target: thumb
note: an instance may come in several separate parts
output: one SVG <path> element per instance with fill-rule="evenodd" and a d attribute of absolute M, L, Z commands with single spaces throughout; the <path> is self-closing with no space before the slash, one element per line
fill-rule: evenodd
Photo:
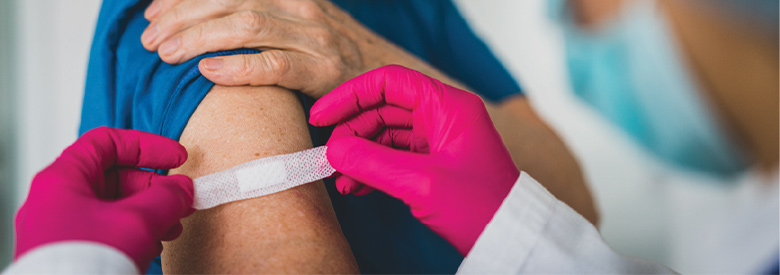
<path fill-rule="evenodd" d="M 430 182 L 426 174 L 430 157 L 426 155 L 398 150 L 358 137 L 344 137 L 329 141 L 326 154 L 329 162 L 337 171 L 364 184 L 375 188 L 408 203 L 422 191 L 427 189 Z"/>
<path fill-rule="evenodd" d="M 291 71 L 290 56 L 283 51 L 277 50 L 271 50 L 256 54 L 236 55 L 213 57 L 204 59 L 199 62 L 199 69 L 201 73 L 205 77 L 216 84 L 228 86 L 250 85 L 250 86 L 273 85 L 278 85 L 282 78 Z"/>

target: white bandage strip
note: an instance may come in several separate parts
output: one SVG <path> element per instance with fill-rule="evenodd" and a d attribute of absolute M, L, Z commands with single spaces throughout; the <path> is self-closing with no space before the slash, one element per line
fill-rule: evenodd
<path fill-rule="evenodd" d="M 328 177 L 335 172 L 328 162 L 325 153 L 328 147 L 322 146 L 290 154 L 280 155 L 259 159 L 244 163 L 226 170 L 201 177 L 194 180 L 195 196 L 193 207 L 198 210 L 211 208 L 225 203 L 268 195 Z"/>

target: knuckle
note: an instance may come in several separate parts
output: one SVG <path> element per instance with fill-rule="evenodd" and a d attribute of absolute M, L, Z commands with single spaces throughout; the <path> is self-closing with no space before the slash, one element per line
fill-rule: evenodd
<path fill-rule="evenodd" d="M 240 62 L 236 65 L 238 65 L 235 70 L 234 75 L 239 79 L 246 79 L 251 76 L 253 75 L 254 70 L 252 58 L 249 56 L 243 56 L 243 58 L 239 59 Z"/>
<path fill-rule="evenodd" d="M 186 14 L 184 14 L 180 8 L 173 7 L 170 11 L 165 13 L 160 19 L 160 29 L 170 29 L 172 28 L 177 29 L 182 25 L 182 21 L 186 18 Z"/>
<path fill-rule="evenodd" d="M 265 56 L 264 61 L 263 67 L 276 79 L 280 79 L 286 74 L 290 71 L 291 66 L 289 58 L 284 54 L 280 51 L 271 51 Z"/>
<path fill-rule="evenodd" d="M 483 101 L 478 95 L 468 92 L 460 90 L 461 91 L 463 100 L 472 110 L 485 109 L 485 105 Z"/>
<path fill-rule="evenodd" d="M 202 42 L 194 45 L 199 45 L 203 42 L 207 42 L 204 35 L 205 31 L 204 27 L 199 26 L 197 27 L 191 28 L 191 31 L 188 31 L 183 34 L 181 40 L 182 38 L 181 44 L 187 46 L 185 45 L 190 45 L 191 42 L 195 41 Z"/>
<path fill-rule="evenodd" d="M 399 65 L 391 64 L 393 65 L 387 65 L 379 68 L 372 71 L 370 72 L 373 74 L 388 76 L 398 76 L 411 75 L 411 70 Z"/>
<path fill-rule="evenodd" d="M 297 8 L 300 16 L 307 19 L 318 19 L 324 17 L 324 11 L 320 4 L 315 1 L 310 0 L 300 1 Z"/>
<path fill-rule="evenodd" d="M 309 32 L 308 36 L 312 39 L 319 45 L 327 49 L 332 47 L 336 45 L 336 41 L 335 37 L 330 29 L 326 27 L 322 26 L 313 27 Z"/>
<path fill-rule="evenodd" d="M 81 136 L 84 137 L 89 137 L 97 135 L 100 135 L 111 132 L 112 130 L 113 129 L 105 126 L 101 126 L 96 128 L 95 128 L 88 131 Z"/>
<path fill-rule="evenodd" d="M 236 24 L 239 29 L 244 32 L 249 33 L 255 33 L 260 31 L 266 20 L 266 17 L 262 13 L 251 10 L 245 10 L 247 11 L 242 11 L 235 14 L 236 18 Z"/>
<path fill-rule="evenodd" d="M 39 172 L 34 176 L 31 185 L 36 186 L 41 184 L 42 183 L 56 182 L 60 180 L 61 175 L 54 168 L 50 166 Z"/>
<path fill-rule="evenodd" d="M 107 139 L 114 134 L 118 132 L 118 129 L 111 128 L 104 126 L 102 126 L 88 131 L 82 135 L 76 143 L 93 142 L 91 141 L 98 140 Z"/>

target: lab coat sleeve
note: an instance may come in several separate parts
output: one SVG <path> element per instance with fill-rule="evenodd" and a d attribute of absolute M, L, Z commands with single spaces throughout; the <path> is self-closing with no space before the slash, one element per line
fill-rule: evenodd
<path fill-rule="evenodd" d="M 69 241 L 45 245 L 30 251 L 17 260 L 5 270 L 1 274 L 139 274 L 139 271 L 131 259 L 119 250 L 103 244 L 80 241 Z"/>
<path fill-rule="evenodd" d="M 557 199 L 529 175 L 523 172 L 491 221 L 480 236 L 472 249 L 460 266 L 458 273 L 466 274 L 477 273 L 481 274 L 556 273 L 611 273 L 615 274 L 638 273 L 647 274 L 674 273 L 664 266 L 619 255 L 606 244 L 595 227 L 567 205 Z"/>

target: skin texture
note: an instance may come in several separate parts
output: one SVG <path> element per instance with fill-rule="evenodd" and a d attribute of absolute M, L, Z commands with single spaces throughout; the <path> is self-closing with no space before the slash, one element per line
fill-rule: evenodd
<path fill-rule="evenodd" d="M 357 273 L 358 269 L 348 244 L 342 234 L 323 184 L 319 181 L 263 197 L 240 201 L 197 212 L 182 222 L 184 228 L 182 236 L 175 241 L 164 243 L 163 271 L 167 273 Z M 225 169 L 254 159 L 304 150 L 311 146 L 302 108 L 292 92 L 276 87 L 229 87 L 215 86 L 201 103 L 191 118 L 180 140 L 189 152 L 189 158 L 183 166 L 170 172 L 174 174 L 183 174 L 195 178 Z"/>

